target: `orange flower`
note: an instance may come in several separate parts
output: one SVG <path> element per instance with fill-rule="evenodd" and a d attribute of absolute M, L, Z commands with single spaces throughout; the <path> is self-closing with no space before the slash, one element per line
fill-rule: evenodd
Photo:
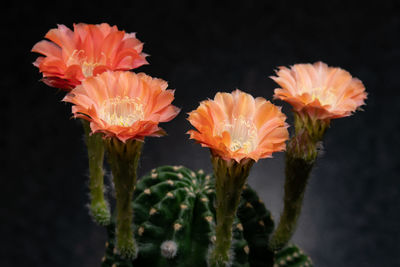
<path fill-rule="evenodd" d="M 171 120 L 179 113 L 179 109 L 171 104 L 174 98 L 174 90 L 166 90 L 168 84 L 164 80 L 153 78 L 143 73 L 136 74 L 128 71 L 125 72 L 121 71 L 115 72 L 107 71 L 99 75 L 87 78 L 78 86 L 69 93 L 63 100 L 64 101 L 73 103 L 72 111 L 75 117 L 83 118 L 91 122 L 90 125 L 93 133 L 102 132 L 109 137 L 115 136 L 120 140 L 124 142 L 129 139 L 143 140 L 147 136 L 159 136 L 163 135 L 164 131 L 158 127 L 159 122 L 166 122 Z"/>
<path fill-rule="evenodd" d="M 47 85 L 67 90 L 70 90 L 81 83 L 84 78 L 104 72 L 106 70 L 128 70 L 133 69 L 145 64 L 148 64 L 145 58 L 146 54 L 142 53 L 143 44 L 135 37 L 135 33 L 126 33 L 123 31 L 119 31 L 117 27 L 105 23 L 94 25 L 80 23 L 74 25 L 74 31 L 72 31 L 64 25 L 58 25 L 58 29 L 52 29 L 44 36 L 51 41 L 43 40 L 34 45 L 31 52 L 35 52 L 45 55 L 45 57 L 38 57 L 34 64 L 43 74 L 43 80 Z"/>
<path fill-rule="evenodd" d="M 282 87 L 275 90 L 274 97 L 285 101 L 291 104 L 296 112 L 303 114 L 308 114 L 310 118 L 321 119 L 330 119 L 350 116 L 358 108 L 362 105 L 367 97 L 364 86 L 360 80 L 354 78 L 346 71 L 339 68 L 329 67 L 324 63 L 319 62 L 312 64 L 295 64 L 289 69 L 285 67 L 281 67 L 276 71 L 277 77 L 274 76 L 270 77 Z"/>
<path fill-rule="evenodd" d="M 282 151 L 285 149 L 285 142 L 288 138 L 287 124 L 285 122 L 286 116 L 281 112 L 279 108 L 263 98 L 259 97 L 255 99 L 249 94 L 236 90 L 230 94 L 228 93 L 217 93 L 214 100 L 208 100 L 201 102 L 199 107 L 195 110 L 189 113 L 188 121 L 198 130 L 189 130 L 190 138 L 195 140 L 205 147 L 210 147 L 212 151 L 221 157 L 226 160 L 233 159 L 239 162 L 245 158 L 250 158 L 256 161 L 261 158 L 271 157 L 273 152 Z"/>

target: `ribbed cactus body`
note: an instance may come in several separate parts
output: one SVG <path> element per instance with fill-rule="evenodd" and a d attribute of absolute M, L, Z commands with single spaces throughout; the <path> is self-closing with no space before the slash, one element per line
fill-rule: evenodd
<path fill-rule="evenodd" d="M 268 241 L 270 235 L 274 229 L 274 223 L 269 212 L 255 191 L 251 189 L 247 184 L 243 191 L 241 201 L 238 210 L 237 215 L 243 226 L 243 234 L 249 246 L 249 262 L 251 267 L 263 267 L 272 265 L 274 253 L 268 249 Z"/>
<path fill-rule="evenodd" d="M 180 267 L 193 266 L 206 267 L 210 249 L 215 241 L 215 211 L 214 204 L 215 198 L 214 179 L 211 175 L 207 175 L 201 170 L 196 172 L 181 166 L 164 166 L 153 170 L 138 181 L 133 200 L 135 236 L 139 247 L 138 257 L 132 262 L 121 258 L 115 248 L 115 229 L 111 224 L 108 228 L 109 240 L 106 246 L 106 253 L 103 259 L 103 267 L 112 266 L 159 266 L 165 267 L 172 266 Z M 231 266 L 237 267 L 252 266 L 272 266 L 274 254 L 268 250 L 268 240 L 274 226 L 270 215 L 256 193 L 249 186 L 245 186 L 236 218 L 233 225 L 233 238 L 231 256 Z"/>
<path fill-rule="evenodd" d="M 138 185 L 135 193 L 134 208 L 137 212 L 134 221 L 136 226 L 136 230 L 142 244 L 138 261 L 142 261 L 150 266 L 193 266 L 194 262 L 198 264 L 205 261 L 208 247 L 212 240 L 214 219 L 212 207 L 214 196 L 210 176 L 206 178 L 204 174 L 199 174 L 182 167 L 172 167 L 166 166 L 154 170 L 143 178 Z M 177 250 L 174 257 L 164 257 L 161 245 L 166 241 L 175 242 Z"/>
<path fill-rule="evenodd" d="M 306 255 L 305 255 L 303 251 L 296 246 L 294 245 L 290 245 L 284 248 L 276 254 L 275 259 L 274 267 L 309 267 L 313 266 L 311 259 Z"/>

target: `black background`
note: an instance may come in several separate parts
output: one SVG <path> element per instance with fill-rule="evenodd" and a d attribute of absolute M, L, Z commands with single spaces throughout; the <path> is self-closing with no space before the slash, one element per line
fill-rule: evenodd
<path fill-rule="evenodd" d="M 268 78 L 277 66 L 321 60 L 333 66 L 340 66 L 363 81 L 369 94 L 364 112 L 357 112 L 354 116 L 333 121 L 325 140 L 325 152 L 314 171 L 305 199 L 304 210 L 294 239 L 313 259 L 316 266 L 400 266 L 400 184 L 398 155 L 400 150 L 400 95 L 400 5 L 394 1 L 356 1 L 254 1 L 232 2 L 202 1 L 198 3 L 190 1 L 175 2 L 169 1 L 152 2 L 143 0 L 127 2 L 119 7 L 114 0 L 103 3 L 54 1 L 50 4 L 36 2 L 15 4 L 1 9 L 1 60 L 3 68 L 0 78 L 1 102 L 1 116 L 0 243 L 0 266 L 98 266 L 104 250 L 105 231 L 91 222 L 87 210 L 87 165 L 81 127 L 78 122 L 70 119 L 70 105 L 60 102 L 64 94 L 39 82 L 40 76 L 37 69 L 30 64 L 37 58 L 30 50 L 35 43 L 41 40 L 47 31 L 58 23 L 71 27 L 74 22 L 96 23 L 107 22 L 129 32 L 136 32 L 139 39 L 145 43 L 144 51 L 150 54 L 149 65 L 137 69 L 170 82 L 170 88 L 176 89 L 176 105 L 182 108 L 181 114 L 172 122 L 163 124 L 170 136 L 160 138 L 147 138 L 140 168 L 140 174 L 162 164 L 182 164 L 194 169 L 211 170 L 208 151 L 187 138 L 185 132 L 191 127 L 186 120 L 186 113 L 197 107 L 199 101 L 213 97 L 217 91 L 231 91 L 238 88 L 254 95 L 271 99 L 276 84 Z M 282 152 L 273 158 L 261 160 L 254 167 L 249 180 L 259 191 L 263 200 L 277 219 L 282 208 L 283 162 Z M 284 106 L 285 113 L 290 115 L 290 107 L 280 102 L 275 103 Z"/>

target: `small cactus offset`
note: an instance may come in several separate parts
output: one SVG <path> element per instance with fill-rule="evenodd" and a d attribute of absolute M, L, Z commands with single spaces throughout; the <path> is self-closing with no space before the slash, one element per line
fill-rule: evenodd
<path fill-rule="evenodd" d="M 207 260 L 215 238 L 215 211 L 214 206 L 215 194 L 213 176 L 204 174 L 202 170 L 195 172 L 181 166 L 163 166 L 152 171 L 139 180 L 134 195 L 133 205 L 135 234 L 139 248 L 138 258 L 133 261 L 126 260 L 119 256 L 115 246 L 115 229 L 111 224 L 108 228 L 109 240 L 106 245 L 106 251 L 102 267 L 115 266 L 207 266 Z M 245 186 L 235 222 L 233 226 L 233 238 L 231 255 L 231 266 L 237 267 L 252 266 L 272 266 L 274 261 L 274 253 L 268 250 L 268 240 L 274 226 L 271 216 L 258 196 L 249 186 Z"/>

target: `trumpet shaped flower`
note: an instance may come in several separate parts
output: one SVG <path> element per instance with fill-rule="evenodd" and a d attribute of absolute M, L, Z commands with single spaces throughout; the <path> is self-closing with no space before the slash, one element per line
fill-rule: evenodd
<path fill-rule="evenodd" d="M 231 93 L 217 93 L 214 100 L 208 100 L 201 102 L 199 107 L 195 110 L 189 113 L 188 121 L 197 129 L 188 131 L 190 138 L 195 140 L 205 147 L 208 147 L 217 155 L 226 160 L 233 159 L 239 162 L 243 159 L 248 158 L 257 161 L 261 158 L 271 157 L 273 152 L 282 151 L 285 149 L 285 142 L 288 138 L 287 124 L 285 123 L 286 117 L 281 111 L 281 109 L 263 98 L 259 97 L 255 99 L 249 94 L 237 90 Z"/>
<path fill-rule="evenodd" d="M 170 103 L 174 100 L 174 90 L 167 90 L 168 85 L 166 81 L 151 77 L 143 73 L 136 74 L 132 72 L 119 71 L 115 72 L 108 71 L 96 76 L 87 78 L 64 98 L 64 101 L 73 103 L 72 111 L 75 117 L 83 118 L 90 121 L 90 126 L 93 133 L 102 132 L 108 137 L 115 137 L 124 142 L 129 139 L 143 140 L 147 136 L 161 136 L 165 132 L 157 125 L 161 122 L 166 122 L 171 120 L 181 111 Z"/>
<path fill-rule="evenodd" d="M 58 28 L 50 30 L 44 37 L 51 41 L 43 40 L 35 44 L 31 51 L 44 55 L 37 58 L 34 64 L 43 75 L 43 82 L 50 86 L 66 90 L 68 91 L 78 85 L 86 78 L 103 72 L 106 70 L 128 70 L 133 69 L 145 64 L 148 64 L 145 58 L 146 54 L 142 53 L 143 43 L 136 38 L 134 33 L 126 33 L 120 30 L 115 26 L 111 26 L 105 23 L 95 25 L 80 23 L 74 25 L 73 31 L 64 25 L 58 25 Z"/>
<path fill-rule="evenodd" d="M 326 120 L 349 116 L 358 108 L 362 105 L 367 97 L 363 83 L 358 79 L 352 77 L 350 73 L 340 68 L 330 67 L 321 61 L 313 64 L 295 64 L 289 68 L 281 67 L 276 71 L 276 76 L 271 76 L 272 79 L 282 87 L 275 89 L 274 98 L 283 100 L 291 104 L 294 110 L 301 115 L 307 115 L 313 119 Z"/>

